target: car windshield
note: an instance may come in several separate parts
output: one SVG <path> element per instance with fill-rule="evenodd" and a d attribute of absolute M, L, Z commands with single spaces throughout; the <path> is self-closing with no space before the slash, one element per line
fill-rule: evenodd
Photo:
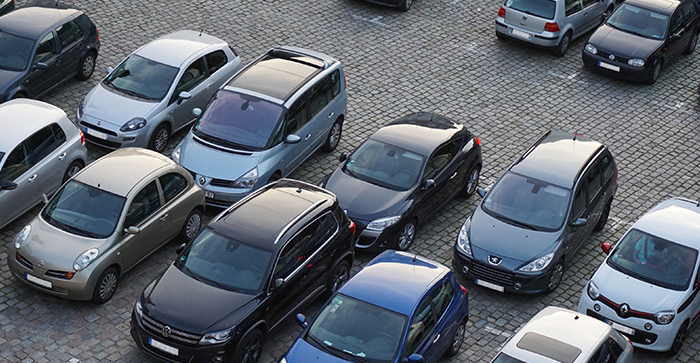
<path fill-rule="evenodd" d="M 406 316 L 338 293 L 322 311 L 311 325 L 306 336 L 305 340 L 320 349 L 345 360 L 375 363 L 393 361 L 397 353 L 407 320 Z"/>
<path fill-rule="evenodd" d="M 493 361 L 492 363 L 526 363 L 526 362 L 510 356 L 502 352 L 498 354 L 498 355 Z"/>
<path fill-rule="evenodd" d="M 246 244 L 216 233 L 209 229 L 204 229 L 185 250 L 175 263 L 175 267 L 194 278 L 208 284 L 228 290 L 248 294 L 260 292 L 271 260 L 271 252 Z"/>
<path fill-rule="evenodd" d="M 25 69 L 31 56 L 34 44 L 33 40 L 28 39 L 11 34 L 0 30 L 0 68 L 7 70 L 17 71 Z"/>
<path fill-rule="evenodd" d="M 515 10 L 529 14 L 535 16 L 547 19 L 554 19 L 556 5 L 554 0 L 506 0 L 505 6 Z"/>
<path fill-rule="evenodd" d="M 70 179 L 56 194 L 42 212 L 43 219 L 54 226 L 67 232 L 86 237 L 100 239 L 109 237 L 114 231 L 119 220 L 126 198 L 111 193 Z"/>
<path fill-rule="evenodd" d="M 606 24 L 619 30 L 639 36 L 652 39 L 664 39 L 668 28 L 669 16 L 632 5 L 624 3 L 609 17 Z"/>
<path fill-rule="evenodd" d="M 640 280 L 673 290 L 682 291 L 687 290 L 694 271 L 698 254 L 697 250 L 672 242 L 636 229 L 631 229 L 623 238 L 607 260 L 607 264 L 625 274 Z"/>
<path fill-rule="evenodd" d="M 561 228 L 566 215 L 570 194 L 569 190 L 534 178 L 528 177 L 511 172 L 507 172 L 496 184 L 488 194 L 482 205 L 484 210 L 490 215 L 505 222 L 529 229 L 543 231 L 555 231 Z"/>
<path fill-rule="evenodd" d="M 220 90 L 210 103 L 202 116 L 193 127 L 193 134 L 205 140 L 226 147 L 247 150 L 260 150 L 265 149 L 277 126 L 284 109 L 279 105 L 256 97 L 235 92 Z"/>
<path fill-rule="evenodd" d="M 425 160 L 423 156 L 393 145 L 370 139 L 360 146 L 348 159 L 343 168 L 345 173 L 362 180 L 390 189 L 404 191 L 408 189 L 417 182 Z"/>
<path fill-rule="evenodd" d="M 106 86 L 129 95 L 146 100 L 160 101 L 165 97 L 172 84 L 174 79 L 178 72 L 178 68 L 170 66 L 135 55 L 131 55 L 114 70 L 110 73 L 103 83 Z"/>

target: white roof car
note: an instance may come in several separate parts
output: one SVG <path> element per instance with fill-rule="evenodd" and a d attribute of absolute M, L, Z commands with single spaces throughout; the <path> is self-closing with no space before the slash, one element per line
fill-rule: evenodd
<path fill-rule="evenodd" d="M 616 363 L 631 362 L 633 349 L 631 343 L 606 324 L 583 314 L 557 307 L 550 306 L 542 310 L 535 316 L 515 335 L 511 339 L 492 361 L 492 363 Z"/>

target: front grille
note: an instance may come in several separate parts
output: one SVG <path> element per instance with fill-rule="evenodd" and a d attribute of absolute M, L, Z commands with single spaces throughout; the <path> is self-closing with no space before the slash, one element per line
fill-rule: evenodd
<path fill-rule="evenodd" d="M 31 270 L 33 270 L 33 266 L 31 262 L 22 256 L 21 255 L 18 251 L 16 254 L 16 260 L 25 267 Z"/>
<path fill-rule="evenodd" d="M 166 339 L 170 339 L 192 345 L 197 345 L 203 336 L 184 332 L 173 328 L 171 328 L 171 335 Z M 162 338 L 162 330 L 165 324 L 159 322 L 149 317 L 145 314 L 142 315 L 142 320 L 144 327 L 151 331 L 153 334 L 158 334 L 159 338 Z"/>
<path fill-rule="evenodd" d="M 93 136 L 89 134 L 85 133 L 84 135 L 87 140 L 96 144 L 110 148 L 114 148 L 115 149 L 121 147 L 121 143 L 114 142 L 106 140 L 101 139 Z"/>
<path fill-rule="evenodd" d="M 498 270 L 474 261 L 472 264 L 472 267 L 470 271 L 475 277 L 504 286 L 512 286 L 514 283 L 514 273 Z"/>
<path fill-rule="evenodd" d="M 209 184 L 212 186 L 222 187 L 231 188 L 232 186 L 233 181 L 229 180 L 221 179 L 212 179 L 211 183 Z"/>
<path fill-rule="evenodd" d="M 66 279 L 67 280 L 72 278 L 74 274 L 70 273 L 70 278 L 68 272 L 53 270 L 49 270 L 45 272 L 45 276 L 62 279 Z"/>
<path fill-rule="evenodd" d="M 598 50 L 597 54 L 598 56 L 606 58 L 608 61 L 626 64 L 628 64 L 628 58 L 620 57 L 616 55 L 615 56 L 614 60 L 611 60 L 609 59 L 610 53 Z"/>
<path fill-rule="evenodd" d="M 103 133 L 116 137 L 118 136 L 117 133 L 114 132 L 110 130 L 94 125 L 88 123 L 84 121 L 81 121 L 80 124 L 87 127 L 91 129 L 94 129 Z"/>
<path fill-rule="evenodd" d="M 621 304 L 615 302 L 602 295 L 601 295 L 598 300 L 615 311 L 619 317 L 625 319 L 631 317 L 633 317 L 650 320 L 654 321 L 654 315 L 650 313 L 643 312 L 631 309 L 623 316 L 623 315 L 620 309 Z"/>
<path fill-rule="evenodd" d="M 631 341 L 635 343 L 646 344 L 653 344 L 657 339 L 659 335 L 652 333 L 639 329 L 635 329 L 634 335 L 629 335 L 625 333 L 621 332 L 620 333 L 628 337 Z M 586 315 L 593 317 L 599 320 L 607 323 L 605 317 L 587 308 Z"/>

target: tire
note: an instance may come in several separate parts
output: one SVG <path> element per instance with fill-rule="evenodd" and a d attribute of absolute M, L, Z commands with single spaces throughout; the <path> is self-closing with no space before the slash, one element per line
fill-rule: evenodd
<path fill-rule="evenodd" d="M 12 99 L 20 99 L 27 98 L 26 95 L 20 92 L 18 92 L 13 95 Z"/>
<path fill-rule="evenodd" d="M 681 349 L 687 334 L 687 331 L 688 323 L 686 320 L 681 326 L 677 332 L 669 352 L 671 355 L 675 355 L 680 352 Z"/>
<path fill-rule="evenodd" d="M 464 186 L 460 194 L 462 197 L 467 198 L 471 197 L 477 190 L 480 176 L 480 166 L 477 165 L 470 170 Z"/>
<path fill-rule="evenodd" d="M 113 297 L 118 285 L 118 273 L 115 268 L 109 267 L 102 273 L 97 281 L 93 294 L 92 301 L 98 304 L 102 304 L 108 301 Z"/>
<path fill-rule="evenodd" d="M 80 160 L 75 160 L 67 168 L 62 180 L 62 183 L 65 183 L 67 181 L 76 174 L 83 168 L 83 164 Z"/>
<path fill-rule="evenodd" d="M 569 47 L 571 40 L 571 33 L 567 32 L 562 38 L 559 43 L 555 48 L 553 52 L 555 56 L 560 57 L 564 56 Z"/>
<path fill-rule="evenodd" d="M 662 68 L 662 62 L 660 61 L 656 61 L 652 67 L 652 71 L 650 72 L 649 77 L 647 80 L 647 84 L 652 85 L 657 81 Z"/>
<path fill-rule="evenodd" d="M 339 143 L 340 139 L 342 135 L 342 124 L 341 120 L 336 120 L 328 134 L 327 139 L 325 143 L 322 147 L 322 150 L 326 152 L 331 152 L 335 150 Z"/>
<path fill-rule="evenodd" d="M 417 227 L 415 220 L 410 220 L 404 224 L 398 237 L 397 244 L 397 249 L 404 251 L 408 250 L 412 244 L 415 238 Z"/>
<path fill-rule="evenodd" d="M 279 173 L 276 172 L 272 174 L 268 180 L 267 183 L 268 184 L 278 181 L 281 177 Z"/>
<path fill-rule="evenodd" d="M 264 339 L 263 333 L 259 329 L 255 328 L 246 333 L 240 340 L 234 354 L 233 363 L 257 363 L 262 353 L 262 347 Z"/>
<path fill-rule="evenodd" d="M 504 41 L 508 40 L 507 38 L 497 31 L 496 32 L 495 31 L 496 35 L 496 36 L 499 40 Z"/>
<path fill-rule="evenodd" d="M 559 285 L 563 279 L 563 277 L 565 270 L 564 263 L 560 260 L 553 269 L 553 272 L 546 290 L 546 293 L 550 293 L 556 290 Z"/>
<path fill-rule="evenodd" d="M 202 215 L 200 210 L 197 208 L 192 210 L 186 219 L 183 225 L 179 235 L 179 240 L 185 243 L 189 242 L 196 237 L 201 229 L 202 223 Z"/>
<path fill-rule="evenodd" d="M 95 67 L 96 63 L 96 54 L 93 52 L 89 52 L 84 55 L 79 64 L 79 68 L 76 77 L 79 80 L 86 80 L 90 78 L 94 72 Z"/>
<path fill-rule="evenodd" d="M 452 337 L 452 342 L 444 354 L 445 357 L 452 357 L 456 356 L 459 352 L 463 343 L 464 337 L 466 333 L 466 319 L 460 323 Z"/>
<path fill-rule="evenodd" d="M 698 42 L 698 31 L 694 32 L 692 37 L 688 45 L 684 50 L 682 54 L 687 55 L 693 54 L 692 53 L 696 47 Z"/>
<path fill-rule="evenodd" d="M 405 12 L 409 10 L 412 4 L 413 0 L 403 0 L 403 1 L 398 7 L 399 10 Z"/>
<path fill-rule="evenodd" d="M 598 221 L 593 230 L 597 232 L 603 230 L 607 221 L 608 220 L 612 201 L 611 199 L 607 204 L 602 213 L 601 216 Z"/>
<path fill-rule="evenodd" d="M 344 260 L 337 263 L 333 268 L 328 276 L 326 287 L 326 295 L 329 297 L 335 293 L 348 280 L 350 276 L 350 266 L 348 262 Z"/>
<path fill-rule="evenodd" d="M 151 139 L 149 143 L 148 148 L 162 153 L 165 149 L 169 140 L 170 133 L 170 129 L 168 125 L 162 122 L 156 129 L 153 133 Z"/>

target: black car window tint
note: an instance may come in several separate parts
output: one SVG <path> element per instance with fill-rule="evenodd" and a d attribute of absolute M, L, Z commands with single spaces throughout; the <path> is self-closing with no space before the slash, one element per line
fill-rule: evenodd
<path fill-rule="evenodd" d="M 621 355 L 624 349 L 621 347 L 613 337 L 609 336 L 606 341 L 606 343 L 616 359 Z"/>
<path fill-rule="evenodd" d="M 55 150 L 59 145 L 54 138 L 54 134 L 50 126 L 46 126 L 37 132 L 32 135 L 29 139 L 30 144 L 32 148 L 33 163 L 35 164 L 39 162 Z"/>
<path fill-rule="evenodd" d="M 676 9 L 671 18 L 670 25 L 670 34 L 677 34 L 681 29 L 683 25 L 683 15 L 681 9 Z"/>
<path fill-rule="evenodd" d="M 14 181 L 26 171 L 32 167 L 30 148 L 27 141 L 24 141 L 11 152 L 7 157 L 0 171 L 0 183 L 6 181 Z"/>
<path fill-rule="evenodd" d="M 205 73 L 204 61 L 203 58 L 199 58 L 187 67 L 178 81 L 177 85 L 170 102 L 174 102 L 179 96 L 180 92 L 188 92 L 202 82 L 207 76 Z"/>
<path fill-rule="evenodd" d="M 332 99 L 336 97 L 340 92 L 341 85 L 340 82 L 340 71 L 336 70 L 329 76 L 330 80 L 330 87 L 329 89 L 330 95 L 329 99 Z"/>
<path fill-rule="evenodd" d="M 408 335 L 404 346 L 405 346 L 402 356 L 405 358 L 413 354 L 425 339 L 427 339 L 435 325 L 436 321 L 433 311 L 431 307 L 430 300 L 427 298 L 421 302 L 414 315 L 409 326 Z"/>
<path fill-rule="evenodd" d="M 586 195 L 584 187 L 584 183 L 581 183 L 577 189 L 574 197 L 571 209 L 570 220 L 572 222 L 579 218 L 582 214 L 586 207 Z"/>
<path fill-rule="evenodd" d="M 163 192 L 165 203 L 167 203 L 173 199 L 179 194 L 186 189 L 187 185 L 188 185 L 187 180 L 184 176 L 178 173 L 174 172 L 159 177 L 159 181 L 161 185 Z"/>
<path fill-rule="evenodd" d="M 34 63 L 39 62 L 44 62 L 52 57 L 57 54 L 56 46 L 54 38 L 53 32 L 50 32 L 43 37 L 40 41 L 34 59 Z"/>
<path fill-rule="evenodd" d="M 431 291 L 430 296 L 433 306 L 436 312 L 437 320 L 441 320 L 440 319 L 447 309 L 453 297 L 453 290 L 452 285 L 449 279 L 447 279 L 438 287 Z"/>
<path fill-rule="evenodd" d="M 209 74 L 213 74 L 222 67 L 228 62 L 228 58 L 223 50 L 217 50 L 206 55 L 205 57 L 207 64 L 209 68 Z"/>
<path fill-rule="evenodd" d="M 55 142 L 59 145 L 63 144 L 66 140 L 66 136 L 64 132 L 60 126 L 56 123 L 54 123 L 50 125 L 50 126 L 54 136 Z"/>
<path fill-rule="evenodd" d="M 329 101 L 327 93 L 327 78 L 325 78 L 311 88 L 310 99 L 309 101 L 311 118 L 315 117 L 319 112 L 325 108 Z"/>
<path fill-rule="evenodd" d="M 79 40 L 83 38 L 83 32 L 75 21 L 71 21 L 56 28 L 56 33 L 58 37 L 61 44 L 62 49 L 68 48 Z"/>
<path fill-rule="evenodd" d="M 304 256 L 303 246 L 306 241 L 310 238 L 317 227 L 318 220 L 303 229 L 290 240 L 285 246 L 281 252 L 273 273 L 274 279 L 281 278 L 288 278 L 298 267 L 302 265 L 308 256 Z"/>
<path fill-rule="evenodd" d="M 606 154 L 600 161 L 600 166 L 602 170 L 603 180 L 608 180 L 609 177 L 613 174 L 615 167 L 612 158 L 609 154 Z"/>
<path fill-rule="evenodd" d="M 681 6 L 682 10 L 684 14 L 684 25 L 686 26 L 691 24 L 692 22 L 696 17 L 696 11 L 695 7 L 692 2 L 686 1 Z"/>
<path fill-rule="evenodd" d="M 304 97 L 299 100 L 292 106 L 287 114 L 286 122 L 287 126 L 286 135 L 294 134 L 304 126 L 309 120 L 307 107 L 306 106 L 306 101 Z"/>
<path fill-rule="evenodd" d="M 594 199 L 600 189 L 602 185 L 601 180 L 601 174 L 600 169 L 597 164 L 591 167 L 586 176 L 587 185 L 588 191 L 588 198 L 589 203 Z"/>
<path fill-rule="evenodd" d="M 442 146 L 438 149 L 428 161 L 424 172 L 423 181 L 434 178 L 447 166 L 454 156 L 450 151 L 450 144 Z"/>
<path fill-rule="evenodd" d="M 565 0 L 565 14 L 567 17 L 572 15 L 578 12 L 582 9 L 581 2 L 580 0 Z"/>
<path fill-rule="evenodd" d="M 125 221 L 124 228 L 138 225 L 159 209 L 161 205 L 158 189 L 155 180 L 154 180 L 141 190 L 133 199 L 128 209 Z"/>
<path fill-rule="evenodd" d="M 307 258 L 315 252 L 335 233 L 338 228 L 338 224 L 331 212 L 327 213 L 312 224 L 315 228 L 312 234 L 304 241 L 302 241 L 303 246 L 302 249 L 302 257 Z"/>
<path fill-rule="evenodd" d="M 622 351 L 622 348 L 616 343 L 612 337 L 608 337 L 606 341 L 601 345 L 591 357 L 587 363 L 615 363 L 617 359 Z"/>

